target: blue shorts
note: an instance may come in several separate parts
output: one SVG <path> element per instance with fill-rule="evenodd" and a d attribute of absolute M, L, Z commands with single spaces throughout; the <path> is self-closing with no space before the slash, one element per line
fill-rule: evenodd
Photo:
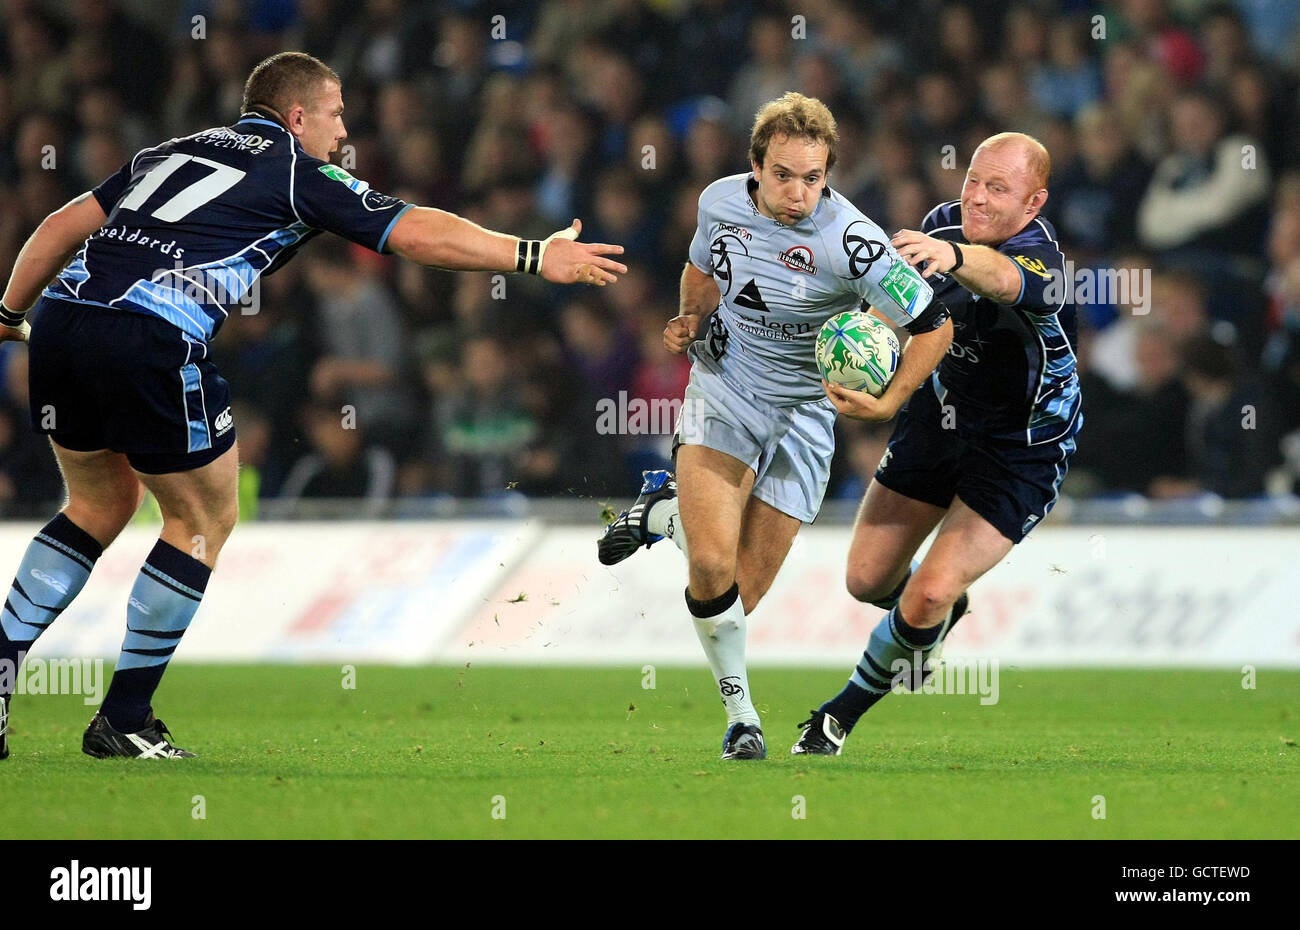
<path fill-rule="evenodd" d="M 75 451 L 112 450 L 126 454 L 131 466 L 142 473 L 161 474 L 190 470 L 210 463 L 233 446 L 236 436 L 230 409 L 230 389 L 208 357 L 208 347 L 160 318 L 118 309 L 42 297 L 32 312 L 32 331 L 29 344 L 30 410 L 36 432 L 49 435 L 60 446 Z"/>
<path fill-rule="evenodd" d="M 1018 543 L 1056 504 L 1059 487 L 1067 471 L 1067 459 L 1075 448 L 1074 437 L 1038 446 L 959 435 L 958 430 L 942 428 L 943 410 L 929 379 L 916 390 L 902 408 L 889 444 L 874 477 L 881 485 L 907 497 L 948 509 L 955 495 L 1014 543 Z"/>
<path fill-rule="evenodd" d="M 752 495 L 783 513 L 810 524 L 818 514 L 827 486 L 835 446 L 834 433 L 836 410 L 829 400 L 780 407 L 769 404 L 743 389 L 723 372 L 715 361 L 702 354 L 692 353 L 693 364 L 674 439 L 674 453 L 679 445 L 700 445 L 720 451 L 746 464 L 755 474 Z"/>

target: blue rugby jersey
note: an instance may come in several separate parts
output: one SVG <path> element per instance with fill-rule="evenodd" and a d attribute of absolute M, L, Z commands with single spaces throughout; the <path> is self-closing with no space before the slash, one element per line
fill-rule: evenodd
<path fill-rule="evenodd" d="M 1073 345 L 1075 341 L 1075 307 L 1068 299 L 1065 258 L 1051 224 L 1040 216 L 996 249 L 1014 262 L 1022 278 L 1021 292 L 1015 303 L 1005 306 L 975 295 L 947 275 L 931 275 L 936 297 L 948 307 L 954 323 L 954 339 L 936 372 L 941 399 L 955 407 L 958 430 L 1033 446 L 1064 440 L 1078 431 L 1081 401 Z M 937 205 L 923 220 L 921 231 L 936 238 L 967 244 L 962 232 L 960 200 Z"/>
<path fill-rule="evenodd" d="M 159 316 L 197 340 L 210 341 L 233 308 L 244 300 L 257 278 L 283 264 L 306 241 L 325 230 L 382 253 L 396 219 L 412 206 L 374 190 L 339 167 L 307 154 L 295 137 L 279 124 L 255 114 L 246 114 L 232 126 L 212 128 L 144 150 L 92 192 L 108 218 L 44 292 L 47 297 Z"/>

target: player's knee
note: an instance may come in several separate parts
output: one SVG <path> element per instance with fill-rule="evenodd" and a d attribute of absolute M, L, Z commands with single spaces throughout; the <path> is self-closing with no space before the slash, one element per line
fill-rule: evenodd
<path fill-rule="evenodd" d="M 116 495 L 108 495 L 90 501 L 74 495 L 69 497 L 68 503 L 64 510 L 67 518 L 105 546 L 115 538 L 130 521 L 139 505 L 133 490 Z"/>
<path fill-rule="evenodd" d="M 238 508 L 237 504 L 233 503 L 230 507 L 222 512 L 219 517 L 217 523 L 217 528 L 220 534 L 223 539 L 228 538 L 233 531 L 238 521 Z"/>
<path fill-rule="evenodd" d="M 903 594 L 900 604 L 905 616 L 915 622 L 922 622 L 937 615 L 941 616 L 953 605 L 962 591 L 955 581 L 938 576 L 913 576 Z"/>
<path fill-rule="evenodd" d="M 238 521 L 238 504 L 237 499 L 233 498 L 213 508 L 206 516 L 208 523 L 208 534 L 219 542 L 224 542 L 231 534 Z"/>
<path fill-rule="evenodd" d="M 172 502 L 170 508 L 164 511 L 164 521 L 175 523 L 187 535 L 203 538 L 208 546 L 219 545 L 230 535 L 237 521 L 238 509 L 236 501 L 205 502 L 195 501 Z"/>
<path fill-rule="evenodd" d="M 859 568 L 850 566 L 846 574 L 846 587 L 850 595 L 857 601 L 868 603 L 881 599 L 890 594 L 894 586 L 890 584 L 890 579 L 868 568 Z"/>
<path fill-rule="evenodd" d="M 715 596 L 730 587 L 736 580 L 736 562 L 721 551 L 706 550 L 698 552 L 692 549 L 690 559 L 690 575 L 694 585 L 705 589 L 705 596 Z"/>

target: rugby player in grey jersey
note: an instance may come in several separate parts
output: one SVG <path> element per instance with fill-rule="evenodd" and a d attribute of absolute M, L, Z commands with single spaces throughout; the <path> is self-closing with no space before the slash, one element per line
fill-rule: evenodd
<path fill-rule="evenodd" d="M 722 759 L 761 759 L 766 755 L 760 719 L 752 701 L 745 662 L 746 619 L 770 587 L 801 525 L 814 520 L 827 487 L 837 411 L 878 422 L 891 419 L 904 401 L 933 371 L 951 342 L 952 324 L 928 283 L 898 253 L 878 226 L 827 185 L 835 161 L 837 134 L 834 117 L 820 101 L 791 92 L 759 109 L 749 146 L 752 172 L 719 179 L 704 190 L 699 201 L 698 225 L 681 281 L 680 313 L 666 325 L 664 343 L 670 352 L 690 354 L 692 371 L 675 439 L 676 473 L 648 472 L 637 503 L 609 526 L 599 543 L 600 561 L 611 565 L 667 535 L 688 555 L 686 602 L 728 715 Z M 822 324 L 833 315 L 865 305 L 912 334 L 893 380 L 880 398 L 825 384 L 815 363 L 814 344 Z"/>

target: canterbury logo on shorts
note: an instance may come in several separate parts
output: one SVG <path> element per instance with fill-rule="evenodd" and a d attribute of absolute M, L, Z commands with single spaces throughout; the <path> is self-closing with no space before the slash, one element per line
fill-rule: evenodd
<path fill-rule="evenodd" d="M 221 435 L 230 429 L 233 424 L 233 418 L 229 407 L 226 407 L 214 420 L 214 426 L 217 432 L 217 435 Z"/>

